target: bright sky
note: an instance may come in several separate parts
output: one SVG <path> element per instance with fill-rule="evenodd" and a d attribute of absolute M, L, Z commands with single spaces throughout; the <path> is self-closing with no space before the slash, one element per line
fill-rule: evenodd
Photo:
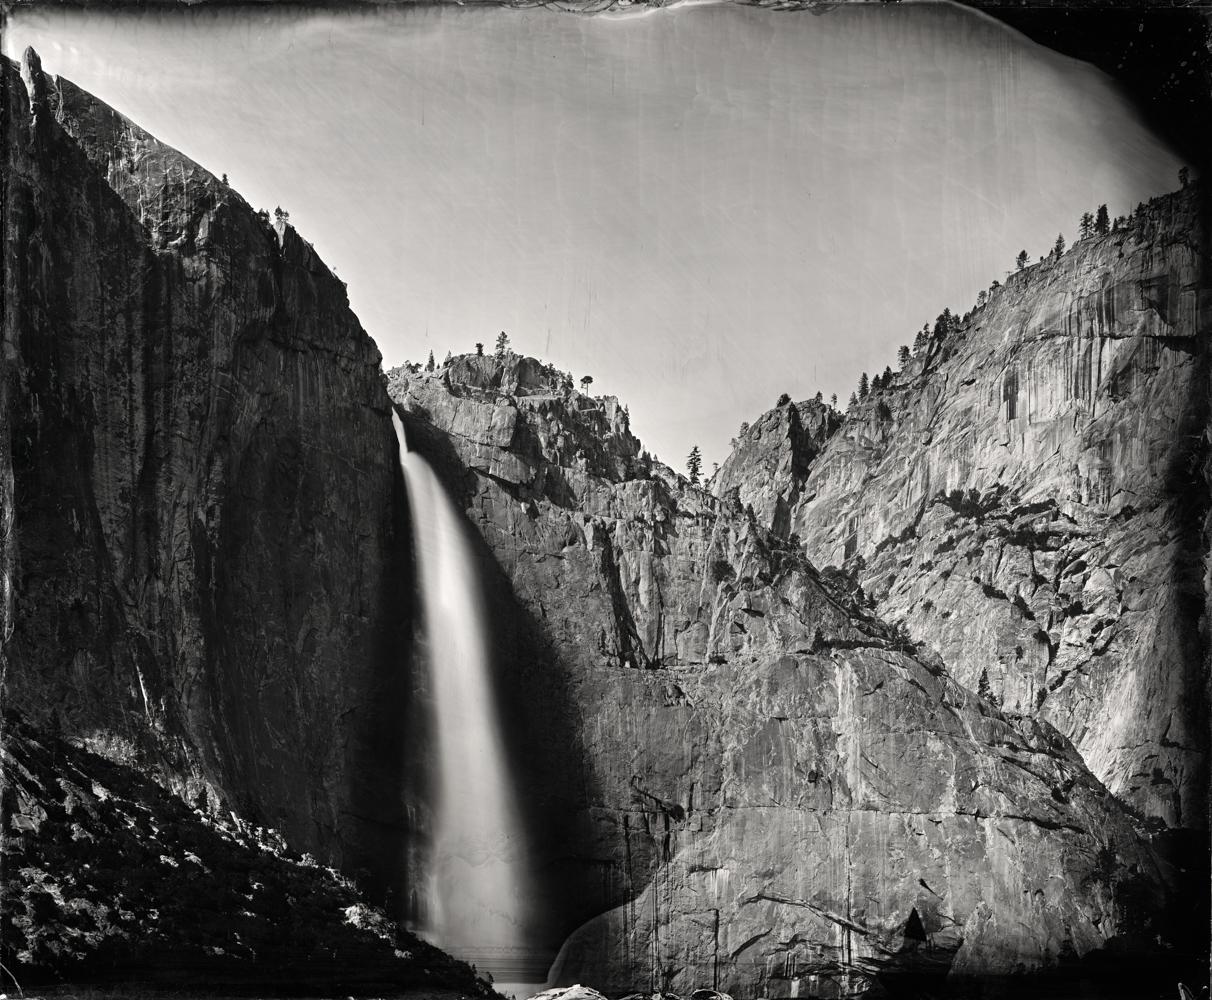
<path fill-rule="evenodd" d="M 781 392 L 848 396 L 861 370 L 880 371 L 944 305 L 963 313 L 1024 246 L 1035 259 L 1102 201 L 1115 215 L 1177 185 L 1178 159 L 1156 141 L 1104 74 L 1041 48 L 969 10 L 944 5 L 846 5 L 821 15 L 702 4 L 614 18 L 485 7 L 371 8 L 341 12 L 187 8 L 131 13 L 26 7 L 9 14 L 3 50 L 15 58 L 32 43 L 49 71 L 67 76 L 231 183 L 256 207 L 288 209 L 297 228 L 348 284 L 352 305 L 390 364 L 466 350 L 506 329 L 518 350 L 548 359 L 630 404 L 633 428 L 655 454 L 677 467 L 696 441 L 708 460 L 722 460 L 738 425 L 772 406 Z"/>

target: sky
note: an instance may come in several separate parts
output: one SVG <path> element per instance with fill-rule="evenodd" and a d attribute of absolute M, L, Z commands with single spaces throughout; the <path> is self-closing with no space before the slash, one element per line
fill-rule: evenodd
<path fill-rule="evenodd" d="M 703 3 L 621 16 L 582 16 L 538 8 L 436 6 L 318 11 L 182 7 L 141 13 L 35 7 L 9 13 L 3 51 L 14 58 L 32 43 L 47 69 L 77 83 L 232 184 L 254 207 L 280 207 L 348 286 L 351 304 L 390 365 L 492 344 L 503 329 L 517 351 L 542 357 L 629 404 L 633 429 L 653 453 L 678 468 L 696 442 L 708 463 L 723 460 L 740 423 L 772 407 L 780 393 L 848 397 L 861 373 L 895 365 L 896 348 L 946 307 L 963 313 L 1024 247 L 1034 258 L 1050 249 L 1059 230 L 1072 241 L 1080 215 L 1106 202 L 1113 216 L 1176 186 L 1180 160 L 1154 137 L 1110 79 L 1086 64 L 1056 55 L 975 12 L 946 4 L 846 5 L 822 14 Z"/>

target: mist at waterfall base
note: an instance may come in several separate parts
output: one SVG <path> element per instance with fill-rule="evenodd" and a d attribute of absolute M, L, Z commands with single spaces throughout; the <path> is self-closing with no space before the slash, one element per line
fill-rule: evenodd
<path fill-rule="evenodd" d="M 466 535 L 465 520 L 445 492 L 434 471 L 420 454 L 409 451 L 402 421 L 393 413 L 400 463 L 410 504 L 437 749 L 436 795 L 428 877 L 420 888 L 416 932 L 451 954 L 493 974 L 499 990 L 527 995 L 542 984 L 533 982 L 536 970 L 529 968 L 526 929 L 529 882 L 524 839 L 514 803 L 501 732 L 493 698 L 485 619 L 474 552 Z"/>

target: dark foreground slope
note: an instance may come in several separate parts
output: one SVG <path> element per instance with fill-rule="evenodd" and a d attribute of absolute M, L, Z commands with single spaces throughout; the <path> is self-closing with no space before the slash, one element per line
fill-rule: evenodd
<path fill-rule="evenodd" d="M 558 982 L 582 981 L 610 992 L 714 986 L 748 997 L 835 990 L 907 968 L 980 975 L 1049 969 L 1091 954 L 1168 954 L 1167 895 L 1178 874 L 1156 857 L 1136 820 L 1092 776 L 1070 744 L 1048 725 L 999 708 L 953 682 L 935 655 L 920 652 L 905 633 L 882 624 L 846 594 L 842 580 L 818 573 L 793 544 L 768 530 L 736 497 L 719 500 L 645 457 L 617 400 L 579 394 L 539 362 L 509 354 L 502 358 L 459 357 L 430 375 L 399 370 L 388 376 L 414 447 L 430 456 L 478 530 L 499 627 L 498 669 L 511 725 L 521 797 L 547 880 L 553 938 L 587 920 L 564 943 L 552 974 Z"/>
<path fill-rule="evenodd" d="M 291 995 L 349 993 L 449 992 L 468 997 L 494 996 L 470 969 L 400 929 L 379 910 L 368 905 L 347 878 L 289 850 L 280 835 L 193 808 L 134 769 L 31 731 L 10 719 L 0 757 L 3 764 L 4 866 L 0 876 L 0 955 L 10 987 L 60 979 L 152 989 Z"/>

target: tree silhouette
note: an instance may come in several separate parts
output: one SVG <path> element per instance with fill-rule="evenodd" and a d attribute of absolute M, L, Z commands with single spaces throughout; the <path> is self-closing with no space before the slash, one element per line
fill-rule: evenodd
<path fill-rule="evenodd" d="M 1019 251 L 1019 253 L 1015 259 L 1016 269 L 1020 270 L 1024 269 L 1027 264 L 1029 258 L 1028 253 L 1025 249 Z"/>
<path fill-rule="evenodd" d="M 850 395 L 848 403 L 848 408 L 853 409 L 857 405 L 858 401 L 856 395 L 853 391 Z"/>
<path fill-rule="evenodd" d="M 902 371 L 909 362 L 911 354 L 909 347 L 906 345 L 901 345 L 898 349 L 897 358 L 898 362 L 898 366 Z"/>
<path fill-rule="evenodd" d="M 1107 235 L 1110 228 L 1110 220 L 1107 205 L 1103 204 L 1098 207 L 1094 223 L 1094 230 L 1097 235 Z"/>
<path fill-rule="evenodd" d="M 587 375 L 582 377 L 580 381 L 581 391 L 587 394 L 590 387 L 594 381 L 592 376 Z"/>
<path fill-rule="evenodd" d="M 864 370 L 861 374 L 858 386 L 858 396 L 860 400 L 865 399 L 869 391 L 869 381 L 867 373 Z"/>
<path fill-rule="evenodd" d="M 982 289 L 978 292 L 977 301 L 977 307 L 981 308 L 988 302 L 988 294 L 986 290 Z"/>
<path fill-rule="evenodd" d="M 1079 239 L 1085 239 L 1092 235 L 1094 231 L 1094 217 L 1092 213 L 1086 212 L 1081 217 L 1079 225 Z"/>
<path fill-rule="evenodd" d="M 689 454 L 687 460 L 687 467 L 690 484 L 695 486 L 699 485 L 702 462 L 701 452 L 698 446 L 694 445 Z"/>
<path fill-rule="evenodd" d="M 497 338 L 495 346 L 495 354 L 497 358 L 503 358 L 509 349 L 509 339 L 505 331 L 501 331 Z"/>
<path fill-rule="evenodd" d="M 435 362 L 433 352 L 431 349 L 428 354 L 428 358 L 424 369 L 428 372 L 433 372 L 435 369 Z"/>
<path fill-rule="evenodd" d="M 1066 244 L 1062 233 L 1058 235 L 1054 245 L 1053 250 L 1054 255 L 1059 258 L 1064 253 Z"/>
<path fill-rule="evenodd" d="M 791 402 L 790 396 L 786 393 L 782 393 L 779 397 L 776 404 L 779 407 L 787 405 Z"/>
<path fill-rule="evenodd" d="M 836 409 L 837 405 L 838 398 L 836 393 L 832 393 L 830 399 L 830 407 Z"/>
<path fill-rule="evenodd" d="M 483 355 L 483 350 L 484 346 L 483 343 L 478 342 L 475 344 L 476 354 L 477 356 L 482 357 Z"/>
<path fill-rule="evenodd" d="M 889 387 L 892 383 L 893 373 L 889 365 L 886 367 L 883 373 L 882 384 L 885 387 Z"/>

